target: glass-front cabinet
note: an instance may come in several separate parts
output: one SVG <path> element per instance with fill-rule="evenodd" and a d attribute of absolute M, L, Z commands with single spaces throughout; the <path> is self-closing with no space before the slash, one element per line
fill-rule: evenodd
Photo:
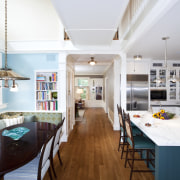
<path fill-rule="evenodd" d="M 176 92 L 177 83 L 178 83 L 176 76 L 176 70 L 169 70 L 169 79 L 168 77 L 169 85 L 169 100 L 176 100 L 177 97 Z"/>
<path fill-rule="evenodd" d="M 173 61 L 169 61 L 167 65 L 167 68 L 165 68 L 163 63 L 156 61 L 154 62 L 152 62 L 150 69 L 150 89 L 153 90 L 163 91 L 166 90 L 167 97 L 165 102 L 164 100 L 165 105 L 166 104 L 180 104 L 180 63 L 178 62 Z M 162 102 L 163 104 L 163 101 Z"/>
<path fill-rule="evenodd" d="M 150 72 L 150 87 L 154 87 L 152 88 L 159 87 L 166 87 L 166 70 L 164 69 L 151 69 Z"/>

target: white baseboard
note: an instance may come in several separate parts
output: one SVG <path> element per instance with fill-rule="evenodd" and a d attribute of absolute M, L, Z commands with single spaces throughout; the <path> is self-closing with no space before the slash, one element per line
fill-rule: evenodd
<path fill-rule="evenodd" d="M 68 138 L 66 134 L 63 134 L 62 138 L 61 136 L 61 142 L 67 142 Z"/>
<path fill-rule="evenodd" d="M 115 131 L 119 131 L 120 129 L 121 128 L 117 125 L 113 125 L 113 130 Z"/>
<path fill-rule="evenodd" d="M 112 126 L 113 126 L 113 121 L 110 116 L 108 112 L 108 118 Z"/>

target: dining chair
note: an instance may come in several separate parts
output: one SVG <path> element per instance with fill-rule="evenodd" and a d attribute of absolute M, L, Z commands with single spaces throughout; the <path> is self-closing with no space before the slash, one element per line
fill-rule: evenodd
<path fill-rule="evenodd" d="M 51 159 L 50 157 L 53 172 L 55 177 L 57 177 L 55 171 L 53 160 L 56 154 L 58 154 L 59 162 L 60 160 L 60 165 L 63 165 L 61 158 L 59 149 L 60 147 L 61 134 L 63 125 L 65 118 L 65 116 L 62 121 L 57 125 L 57 128 L 55 134 L 53 143 L 51 151 Z"/>
<path fill-rule="evenodd" d="M 127 142 L 126 138 L 127 140 L 125 125 L 125 117 L 126 115 L 123 109 L 123 112 L 121 106 L 120 107 L 117 103 L 118 116 L 119 118 L 120 131 L 120 135 L 119 142 L 118 150 L 119 152 L 120 148 L 122 148 L 121 155 L 121 160 L 123 157 L 124 152 L 127 152 L 124 149 L 126 145 L 127 147 Z M 135 126 L 133 126 L 133 136 L 140 135 L 142 135 L 142 132 Z"/>
<path fill-rule="evenodd" d="M 52 176 L 50 168 L 50 163 L 51 165 L 50 158 L 50 154 L 52 146 L 52 144 L 54 136 L 51 136 L 46 142 L 43 146 L 40 156 L 38 156 L 31 161 L 25 165 L 13 171 L 6 174 L 5 173 L 4 180 L 43 180 L 44 177 L 47 171 L 48 171 L 51 180 L 52 180 Z"/>
<path fill-rule="evenodd" d="M 125 124 L 127 136 L 127 141 L 128 145 L 127 146 L 127 150 L 125 162 L 125 168 L 127 163 L 128 163 L 131 169 L 130 176 L 130 180 L 132 179 L 132 173 L 135 172 L 154 172 L 154 170 L 148 169 L 134 169 L 134 162 L 137 161 L 146 161 L 147 165 L 148 168 L 150 162 L 152 166 L 155 167 L 154 162 L 155 158 L 155 154 L 154 152 L 155 146 L 153 142 L 149 139 L 147 137 L 141 136 L 133 136 L 131 123 L 130 120 L 129 114 L 128 113 L 125 120 Z M 139 153 L 146 152 L 146 154 L 142 156 L 136 156 L 135 158 L 135 152 L 141 152 Z"/>

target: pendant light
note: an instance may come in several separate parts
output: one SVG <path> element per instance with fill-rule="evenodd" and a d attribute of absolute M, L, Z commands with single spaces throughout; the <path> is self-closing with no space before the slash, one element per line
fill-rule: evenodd
<path fill-rule="evenodd" d="M 140 55 L 135 55 L 134 58 L 134 60 L 138 60 L 136 61 L 141 60 L 142 60 L 142 56 Z"/>
<path fill-rule="evenodd" d="M 171 38 L 169 37 L 164 37 L 161 39 L 165 41 L 165 66 L 166 70 L 169 70 L 167 66 L 167 40 Z M 176 75 L 175 70 L 173 70 L 173 74 L 169 77 L 168 78 L 169 81 L 175 83 L 175 82 L 180 80 L 177 78 L 176 79 Z"/>
<path fill-rule="evenodd" d="M 134 55 L 133 59 L 134 57 L 134 73 L 136 71 L 135 68 L 135 61 L 139 61 L 142 60 L 142 56 L 140 55 Z"/>
<path fill-rule="evenodd" d="M 167 71 L 167 40 L 170 38 L 168 37 L 162 37 L 162 40 L 166 41 L 165 42 L 165 48 L 164 55 L 165 53 L 164 62 L 164 67 Z M 164 82 L 162 78 L 160 78 L 159 73 L 157 77 L 153 82 L 160 83 L 165 82 L 165 80 Z"/>
<path fill-rule="evenodd" d="M 94 61 L 94 57 L 91 57 L 91 60 L 87 62 L 91 65 L 94 65 L 98 62 Z"/>
<path fill-rule="evenodd" d="M 4 80 L 4 86 L 5 88 L 9 88 L 8 81 L 11 80 L 13 81 L 13 85 L 12 88 L 15 88 L 15 80 L 30 80 L 30 78 L 24 77 L 20 75 L 13 71 L 11 70 L 13 69 L 8 68 L 7 61 L 7 0 L 5 0 L 5 67 L 1 69 L 0 70 L 0 80 Z"/>

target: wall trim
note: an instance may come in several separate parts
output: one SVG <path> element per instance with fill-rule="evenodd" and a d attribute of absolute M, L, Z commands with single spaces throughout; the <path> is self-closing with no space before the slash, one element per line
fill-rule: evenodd
<path fill-rule="evenodd" d="M 113 127 L 114 132 L 115 131 L 119 131 L 120 129 L 120 127 L 114 124 Z"/>
<path fill-rule="evenodd" d="M 121 54 L 122 52 L 121 48 L 119 43 L 112 42 L 112 45 L 107 47 L 108 46 L 100 46 L 102 47 L 96 46 L 76 47 L 73 45 L 71 41 L 70 41 L 51 40 L 47 41 L 8 41 L 8 54 L 14 54 L 14 53 L 18 54 L 25 53 L 55 53 L 66 52 L 69 54 L 91 54 L 92 52 L 98 54 Z M 4 51 L 4 41 L 1 40 L 0 43 L 0 51 Z"/>
<path fill-rule="evenodd" d="M 108 118 L 112 126 L 113 126 L 113 121 L 110 116 L 108 112 Z"/>
<path fill-rule="evenodd" d="M 65 132 L 61 138 L 61 142 L 67 142 L 68 140 L 68 138 L 66 134 L 65 136 Z"/>

